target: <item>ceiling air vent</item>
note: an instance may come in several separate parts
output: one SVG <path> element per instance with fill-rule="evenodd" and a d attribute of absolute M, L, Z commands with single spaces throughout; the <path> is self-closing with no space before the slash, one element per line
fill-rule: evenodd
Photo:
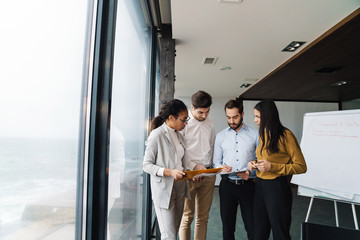
<path fill-rule="evenodd" d="M 205 65 L 215 65 L 218 58 L 216 57 L 206 57 L 204 58 L 203 59 L 202 64 Z"/>
<path fill-rule="evenodd" d="M 322 67 L 319 69 L 313 72 L 316 73 L 333 73 L 340 70 L 343 67 L 339 66 L 326 66 Z"/>

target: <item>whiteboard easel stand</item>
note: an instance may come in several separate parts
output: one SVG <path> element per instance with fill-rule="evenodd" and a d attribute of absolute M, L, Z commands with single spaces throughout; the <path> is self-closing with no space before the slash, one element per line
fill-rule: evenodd
<path fill-rule="evenodd" d="M 356 212 L 355 205 L 354 203 L 351 204 L 352 206 L 353 215 L 354 219 L 355 229 L 358 230 L 359 230 L 359 228 L 357 218 Z"/>
<path fill-rule="evenodd" d="M 359 230 L 359 228 L 358 224 L 356 211 L 355 206 L 355 204 L 351 202 L 345 201 L 339 201 L 341 202 L 349 204 L 351 204 L 352 208 L 353 215 L 355 228 L 357 230 Z M 308 221 L 310 214 L 313 203 L 313 201 L 315 197 L 321 199 L 327 200 L 331 200 L 333 199 L 330 199 L 322 197 L 312 196 L 310 201 L 307 213 L 305 220 L 305 222 L 309 222 Z M 334 201 L 335 218 L 336 222 L 336 226 L 339 227 L 338 213 L 337 206 L 337 200 L 332 200 Z"/>
<path fill-rule="evenodd" d="M 310 213 L 312 206 L 314 198 L 315 197 L 311 197 L 311 198 L 308 209 L 307 214 L 305 220 L 305 222 L 309 222 L 308 221 L 310 214 Z"/>
<path fill-rule="evenodd" d="M 335 213 L 336 227 L 339 227 L 338 213 L 337 204 L 335 200 L 334 201 L 334 207 Z"/>

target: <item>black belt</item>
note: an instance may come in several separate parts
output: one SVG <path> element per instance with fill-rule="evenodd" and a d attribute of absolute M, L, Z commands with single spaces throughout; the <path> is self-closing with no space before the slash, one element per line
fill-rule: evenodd
<path fill-rule="evenodd" d="M 225 175 L 220 176 L 223 178 L 221 179 L 231 183 L 238 185 L 241 185 L 249 183 L 254 183 L 254 179 L 253 178 L 247 179 L 249 180 L 239 179 L 231 179 L 227 176 Z"/>

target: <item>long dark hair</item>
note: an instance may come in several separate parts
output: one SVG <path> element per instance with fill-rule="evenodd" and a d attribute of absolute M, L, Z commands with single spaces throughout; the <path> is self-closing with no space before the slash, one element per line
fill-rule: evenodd
<path fill-rule="evenodd" d="M 162 106 L 158 116 L 153 119 L 151 123 L 151 130 L 153 130 L 157 128 L 162 125 L 169 116 L 172 115 L 176 117 L 177 117 L 179 113 L 183 111 L 187 111 L 187 107 L 186 106 L 182 101 L 177 99 L 174 99 L 167 102 Z"/>
<path fill-rule="evenodd" d="M 260 120 L 259 135 L 262 141 L 261 152 L 265 148 L 269 155 L 278 152 L 279 150 L 278 144 L 282 137 L 284 137 L 286 128 L 281 124 L 279 116 L 278 110 L 275 104 L 272 100 L 264 100 L 256 104 L 254 108 L 260 112 Z M 267 140 L 265 143 L 265 133 L 267 136 Z"/>

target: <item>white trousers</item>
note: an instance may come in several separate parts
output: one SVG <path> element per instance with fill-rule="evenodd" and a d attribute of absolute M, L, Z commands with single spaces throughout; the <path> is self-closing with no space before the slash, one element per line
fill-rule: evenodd
<path fill-rule="evenodd" d="M 154 205 L 161 234 L 161 240 L 177 240 L 177 236 L 182 216 L 184 207 L 184 203 L 186 192 L 186 181 L 180 181 L 178 182 L 174 182 L 174 184 L 171 195 L 170 204 L 168 209 L 158 207 L 155 203 Z"/>

